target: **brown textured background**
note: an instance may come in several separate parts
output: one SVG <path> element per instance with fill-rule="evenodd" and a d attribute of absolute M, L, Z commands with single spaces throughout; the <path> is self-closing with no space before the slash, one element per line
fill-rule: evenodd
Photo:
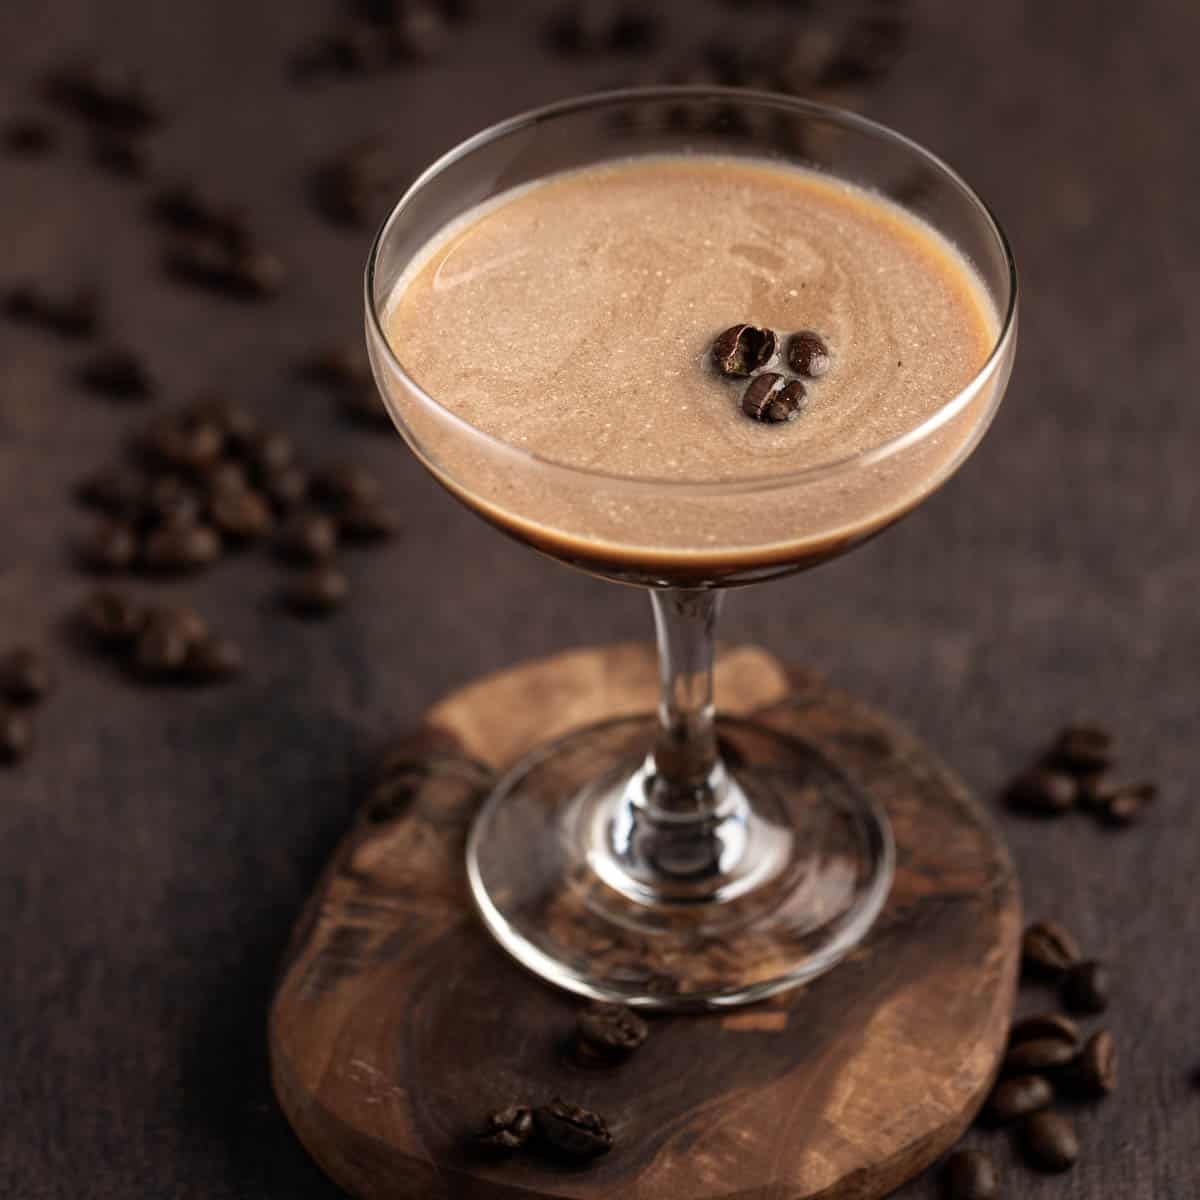
<path fill-rule="evenodd" d="M 65 374 L 78 351 L 0 323 L 0 644 L 31 638 L 53 649 L 63 685 L 38 718 L 39 751 L 20 769 L 0 773 L 0 1194 L 17 1197 L 332 1197 L 339 1194 L 308 1161 L 273 1105 L 265 1070 L 264 1017 L 273 975 L 298 906 L 349 814 L 371 750 L 453 685 L 526 656 L 649 631 L 644 599 L 564 570 L 497 536 L 442 494 L 396 442 L 337 424 L 324 397 L 295 387 L 284 368 L 308 346 L 356 334 L 360 266 L 368 239 L 324 227 L 299 194 L 307 167 L 360 134 L 387 133 L 408 172 L 492 118 L 565 94 L 629 80 L 646 64 L 618 58 L 568 64 L 545 53 L 535 33 L 546 4 L 487 4 L 442 64 L 303 93 L 285 86 L 281 61 L 327 17 L 320 3 L 6 0 L 0 8 L 0 116 L 26 111 L 32 79 L 67 50 L 90 47 L 145 70 L 175 115 L 152 145 L 160 173 L 197 175 L 217 196 L 242 203 L 293 271 L 286 294 L 263 307 L 222 304 L 163 284 L 142 215 L 143 190 L 92 172 L 75 148 L 37 164 L 0 158 L 0 281 L 27 274 L 101 277 L 117 324 L 163 382 L 161 406 L 218 385 L 286 423 L 303 446 L 363 458 L 407 516 L 404 539 L 351 565 L 357 602 L 324 627 L 279 620 L 269 600 L 278 575 L 258 557 L 179 588 L 249 648 L 254 669 L 228 688 L 166 694 L 127 687 L 66 647 L 58 625 L 87 584 L 69 570 L 63 542 L 79 517 L 65 498 L 70 483 L 110 454 L 132 418 L 72 391 Z M 912 43 L 864 107 L 940 151 L 982 190 L 1009 230 L 1024 277 L 1022 345 L 1007 405 L 979 453 L 942 493 L 896 530 L 842 562 L 734 597 L 725 631 L 827 672 L 841 685 L 902 715 L 979 789 L 989 793 L 1060 718 L 1091 713 L 1120 723 L 1129 766 L 1161 778 L 1166 794 L 1145 827 L 1113 837 L 1082 821 L 1048 827 L 1005 820 L 1031 913 L 1060 916 L 1120 967 L 1112 1022 L 1125 1058 L 1119 1096 L 1079 1119 L 1086 1159 L 1068 1179 L 1044 1180 L 1006 1166 L 1013 1196 L 1183 1200 L 1200 1190 L 1200 1094 L 1188 1085 L 1200 1057 L 1195 1008 L 1200 818 L 1192 791 L 1200 650 L 1196 383 L 1200 362 L 1190 294 L 1200 280 L 1200 180 L 1191 135 L 1200 118 L 1195 58 L 1200 12 L 1192 3 L 938 3 L 914 2 Z M 664 3 L 671 33 L 658 65 L 735 15 L 720 4 Z M 902 1195 L 933 1197 L 928 1178 Z"/>

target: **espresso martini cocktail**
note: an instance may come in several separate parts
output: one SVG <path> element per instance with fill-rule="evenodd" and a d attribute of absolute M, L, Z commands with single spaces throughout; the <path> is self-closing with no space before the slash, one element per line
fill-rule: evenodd
<path fill-rule="evenodd" d="M 515 957 L 551 981 L 587 995 L 664 1008 L 722 1006 L 757 999 L 825 971 L 862 937 L 887 896 L 893 848 L 882 808 L 806 742 L 751 721 L 715 721 L 712 700 L 713 630 L 723 588 L 810 566 L 851 547 L 911 510 L 951 475 L 982 437 L 1004 392 L 1015 346 L 1015 275 L 1003 236 L 978 197 L 945 165 L 901 136 L 849 114 L 766 95 L 702 89 L 658 89 L 575 100 L 495 127 L 445 156 L 404 197 L 378 237 L 367 272 L 368 341 L 381 393 L 407 443 L 444 486 L 497 527 L 561 560 L 610 578 L 647 585 L 654 605 L 663 685 L 657 714 L 574 730 L 512 768 L 480 812 L 468 848 L 468 876 L 484 921 Z"/>

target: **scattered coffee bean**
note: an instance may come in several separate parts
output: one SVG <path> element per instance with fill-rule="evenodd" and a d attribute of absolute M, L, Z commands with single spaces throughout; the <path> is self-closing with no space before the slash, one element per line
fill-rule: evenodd
<path fill-rule="evenodd" d="M 1081 956 L 1077 943 L 1067 930 L 1053 921 L 1039 921 L 1028 926 L 1023 935 L 1022 946 L 1022 959 L 1024 968 L 1031 974 L 1054 977 L 1078 963 Z"/>
<path fill-rule="evenodd" d="M 789 421 L 798 415 L 806 402 L 805 385 L 799 380 L 784 381 L 781 375 L 771 372 L 763 372 L 750 381 L 742 397 L 741 407 L 744 414 L 763 423 L 775 424 Z"/>
<path fill-rule="evenodd" d="M 580 1011 L 577 1017 L 575 1054 L 586 1064 L 620 1062 L 642 1045 L 648 1035 L 648 1026 L 636 1013 L 624 1006 L 609 1004 L 593 1004 Z"/>
<path fill-rule="evenodd" d="M 195 572 L 210 566 L 219 559 L 223 547 L 216 531 L 207 525 L 196 524 L 182 527 L 169 526 L 156 531 L 147 538 L 143 551 L 143 562 L 151 570 L 167 573 Z"/>
<path fill-rule="evenodd" d="M 190 643 L 184 631 L 178 624 L 164 620 L 151 620 L 138 636 L 134 654 L 134 663 L 140 673 L 150 679 L 160 680 L 179 675 L 187 659 Z"/>
<path fill-rule="evenodd" d="M 227 488 L 214 495 L 209 505 L 209 513 L 214 524 L 221 533 L 236 541 L 250 541 L 266 536 L 273 526 L 273 514 L 267 501 L 258 493 L 250 489 L 234 490 Z"/>
<path fill-rule="evenodd" d="M 1064 1005 L 1069 1011 L 1090 1015 L 1099 1014 L 1108 1007 L 1110 987 L 1108 973 L 1105 967 L 1097 961 L 1089 960 L 1073 966 L 1063 977 L 1061 997 Z"/>
<path fill-rule="evenodd" d="M 774 358 L 777 348 L 777 336 L 772 330 L 745 324 L 738 324 L 730 327 L 717 337 L 712 348 L 712 360 L 719 372 L 730 377 L 746 377 L 765 366 Z"/>
<path fill-rule="evenodd" d="M 1069 774 L 1038 766 L 1022 774 L 1009 787 L 1007 797 L 1009 805 L 1016 810 L 1039 816 L 1060 816 L 1073 808 L 1078 797 L 1078 782 Z"/>
<path fill-rule="evenodd" d="M 27 756 L 33 745 L 33 726 L 27 715 L 14 709 L 0 705 L 0 764 L 13 765 Z"/>
<path fill-rule="evenodd" d="M 1150 782 L 1130 784 L 1118 784 L 1101 782 L 1087 787 L 1088 806 L 1103 823 L 1115 827 L 1126 827 L 1138 821 L 1157 797 L 1158 787 Z"/>
<path fill-rule="evenodd" d="M 309 489 L 309 480 L 307 474 L 296 466 L 288 466 L 261 474 L 262 487 L 277 512 L 286 513 L 295 509 L 306 499 Z"/>
<path fill-rule="evenodd" d="M 346 542 L 360 543 L 383 541 L 395 535 L 399 526 L 393 514 L 378 501 L 351 500 L 340 509 L 337 516 L 338 531 Z"/>
<path fill-rule="evenodd" d="M 149 93 L 142 79 L 132 72 L 94 63 L 76 62 L 57 69 L 48 76 L 46 90 L 48 98 L 65 110 L 94 124 L 127 134 L 139 134 L 159 124 L 164 117 L 158 104 Z"/>
<path fill-rule="evenodd" d="M 1012 1025 L 1009 1033 L 1008 1044 L 1012 1046 L 1020 1042 L 1043 1038 L 1056 1038 L 1077 1045 L 1080 1035 L 1078 1026 L 1070 1018 L 1058 1013 L 1042 1013 L 1021 1018 Z"/>
<path fill-rule="evenodd" d="M 284 589 L 284 599 L 288 606 L 299 615 L 310 616 L 328 615 L 340 607 L 348 596 L 349 584 L 345 575 L 333 565 L 325 564 L 310 569 L 290 580 Z"/>
<path fill-rule="evenodd" d="M 1116 1087 L 1118 1071 L 1115 1042 L 1111 1033 L 1102 1029 L 1090 1037 L 1063 1077 L 1070 1091 L 1081 1097 L 1098 1099 L 1112 1093 Z"/>
<path fill-rule="evenodd" d="M 291 57 L 288 69 L 289 76 L 298 83 L 310 83 L 332 78 L 347 78 L 366 74 L 382 64 L 382 49 L 377 36 L 373 31 L 353 26 L 319 35 L 303 46 Z"/>
<path fill-rule="evenodd" d="M 261 478 L 286 470 L 293 465 L 295 457 L 295 446 L 288 435 L 280 431 L 264 431 L 249 441 L 243 452 L 256 474 Z"/>
<path fill-rule="evenodd" d="M 137 447 L 143 456 L 159 467 L 173 468 L 188 473 L 205 473 L 213 469 L 223 456 L 225 445 L 224 435 L 219 427 L 209 421 L 195 418 L 188 412 L 177 412 L 152 421 L 142 431 L 137 441 Z"/>
<path fill-rule="evenodd" d="M 1027 1117 L 1021 1127 L 1021 1145 L 1030 1164 L 1043 1171 L 1053 1173 L 1068 1170 L 1076 1161 L 1079 1154 L 1078 1140 L 1071 1124 L 1063 1117 L 1051 1112 L 1043 1111 Z"/>
<path fill-rule="evenodd" d="M 58 137 L 53 126 L 46 122 L 35 117 L 19 117 L 8 121 L 0 132 L 0 141 L 6 154 L 13 157 L 41 158 L 52 152 L 57 147 Z"/>
<path fill-rule="evenodd" d="M 203 479 L 211 498 L 232 494 L 239 494 L 251 489 L 251 484 L 243 463 L 228 459 L 223 459 L 216 461 Z"/>
<path fill-rule="evenodd" d="M 1075 1044 L 1056 1038 L 1039 1038 L 1021 1042 L 1010 1048 L 1006 1054 L 1002 1064 L 1003 1074 L 1012 1076 L 1056 1072 L 1072 1061 L 1076 1054 Z"/>
<path fill-rule="evenodd" d="M 959 1149 L 950 1154 L 943 1167 L 941 1177 L 941 1187 L 944 1200 L 994 1200 L 999 1194 L 997 1178 L 994 1166 L 989 1158 L 980 1151 L 969 1149 Z"/>
<path fill-rule="evenodd" d="M 603 1118 L 581 1107 L 556 1099 L 548 1105 L 534 1109 L 533 1118 L 541 1149 L 552 1155 L 576 1161 L 588 1160 L 608 1152 L 613 1146 L 613 1136 Z"/>
<path fill-rule="evenodd" d="M 77 487 L 76 494 L 80 502 L 118 518 L 133 518 L 140 512 L 147 485 L 145 474 L 130 468 L 118 467 L 99 472 L 82 481 Z"/>
<path fill-rule="evenodd" d="M 1096 724 L 1082 723 L 1065 727 L 1058 735 L 1046 756 L 1047 762 L 1061 769 L 1076 775 L 1086 775 L 1110 769 L 1115 760 L 1115 738 L 1109 730 Z"/>
<path fill-rule="evenodd" d="M 880 79 L 890 71 L 904 49 L 909 29 L 907 17 L 901 12 L 867 9 L 848 28 L 845 39 L 819 76 L 818 83 L 821 88 L 835 89 L 872 83 Z"/>
<path fill-rule="evenodd" d="M 115 400 L 140 401 L 150 398 L 153 393 L 153 385 L 141 360 L 130 351 L 117 347 L 111 347 L 99 351 L 85 362 L 78 371 L 78 382 L 87 390 Z"/>
<path fill-rule="evenodd" d="M 622 51 L 631 52 L 649 50 L 658 39 L 659 26 L 646 9 L 636 7 L 625 0 L 570 0 L 552 20 L 547 31 L 551 46 L 568 55 L 594 55 Z"/>
<path fill-rule="evenodd" d="M 397 62 L 427 62 L 439 57 L 449 49 L 451 35 L 445 17 L 437 5 L 426 0 L 409 0 L 395 11 L 392 20 L 383 30 L 384 43 L 389 61 Z"/>
<path fill-rule="evenodd" d="M 88 596 L 81 610 L 81 620 L 86 631 L 103 646 L 123 645 L 133 640 L 145 626 L 146 615 L 140 606 L 125 593 L 110 589 L 101 589 L 93 592 Z"/>
<path fill-rule="evenodd" d="M 362 228 L 373 219 L 380 204 L 383 180 L 372 164 L 377 160 L 360 147 L 355 147 L 315 167 L 312 176 L 312 200 L 317 213 L 333 225 L 350 228 Z"/>
<path fill-rule="evenodd" d="M 280 532 L 277 544 L 280 555 L 293 562 L 312 564 L 323 562 L 332 556 L 338 545 L 338 527 L 332 518 L 322 513 L 298 512 L 288 518 Z"/>
<path fill-rule="evenodd" d="M 148 166 L 145 148 L 139 143 L 126 137 L 101 134 L 92 140 L 89 153 L 92 163 L 109 174 L 128 179 L 141 179 L 148 173 Z"/>
<path fill-rule="evenodd" d="M 31 704 L 41 701 L 53 688 L 53 676 L 46 658 L 32 647 L 19 647 L 0 660 L 0 693 L 12 704 Z"/>
<path fill-rule="evenodd" d="M 206 396 L 194 401 L 185 412 L 186 419 L 193 423 L 202 423 L 215 427 L 224 435 L 225 443 L 231 450 L 238 451 L 250 443 L 260 432 L 259 421 L 252 411 L 243 404 L 220 397 Z"/>
<path fill-rule="evenodd" d="M 314 499 L 338 508 L 351 504 L 368 504 L 378 500 L 381 490 L 379 482 L 368 470 L 357 464 L 347 463 L 333 466 L 314 473 L 311 480 L 311 493 Z"/>
<path fill-rule="evenodd" d="M 148 529 L 170 526 L 177 529 L 196 523 L 200 515 L 200 503 L 196 492 L 179 475 L 168 473 L 152 479 L 147 485 L 140 512 L 141 524 Z"/>
<path fill-rule="evenodd" d="M 510 1153 L 519 1149 L 528 1142 L 534 1131 L 532 1109 L 522 1105 L 511 1105 L 505 1108 L 494 1111 L 487 1117 L 483 1131 L 476 1136 L 475 1143 L 482 1150 L 498 1153 Z"/>
<path fill-rule="evenodd" d="M 788 345 L 787 358 L 788 364 L 797 374 L 809 379 L 816 379 L 826 375 L 831 365 L 832 359 L 825 341 L 813 331 L 801 331 L 791 338 Z"/>
<path fill-rule="evenodd" d="M 252 243 L 252 235 L 241 213 L 234 209 L 217 203 L 199 192 L 191 183 L 181 181 L 166 185 L 151 199 L 150 216 L 162 226 L 177 233 L 191 235 L 202 235 L 232 253 L 246 248 Z"/>
<path fill-rule="evenodd" d="M 240 673 L 244 666 L 244 657 L 240 648 L 228 638 L 210 635 L 189 641 L 183 668 L 188 678 L 196 682 L 216 682 L 230 678 Z"/>
<path fill-rule="evenodd" d="M 20 283 L 10 288 L 5 294 L 3 308 L 10 320 L 34 326 L 68 339 L 81 339 L 93 336 L 99 327 L 99 300 L 96 292 L 86 286 L 62 295 L 50 295 L 29 283 Z"/>
<path fill-rule="evenodd" d="M 137 558 L 139 547 L 137 536 L 128 526 L 118 522 L 106 520 L 98 523 L 78 544 L 78 558 L 86 569 L 99 573 L 122 572 L 130 569 Z"/>
<path fill-rule="evenodd" d="M 280 290 L 286 274 L 282 261 L 271 253 L 252 247 L 232 251 L 224 245 L 206 238 L 179 239 L 166 251 L 164 265 L 171 278 L 209 290 L 221 295 L 244 300 L 269 298 Z"/>
<path fill-rule="evenodd" d="M 1034 1074 L 1025 1074 L 1003 1079 L 996 1085 L 987 1102 L 985 1114 L 994 1124 L 1007 1124 L 1048 1107 L 1053 1103 L 1055 1095 L 1054 1088 L 1045 1077 Z"/>

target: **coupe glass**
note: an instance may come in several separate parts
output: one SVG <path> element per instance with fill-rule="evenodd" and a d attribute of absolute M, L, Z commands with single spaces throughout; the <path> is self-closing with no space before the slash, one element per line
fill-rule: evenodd
<path fill-rule="evenodd" d="M 365 277 L 366 330 L 376 380 L 399 431 L 436 480 L 497 528 L 555 558 L 596 575 L 649 589 L 657 633 L 662 692 L 656 713 L 583 727 L 537 749 L 509 770 L 482 805 L 469 839 L 466 870 L 481 915 L 499 942 L 525 966 L 557 985 L 591 997 L 669 1010 L 724 1007 L 754 1001 L 824 973 L 862 939 L 886 899 L 895 850 L 881 805 L 811 745 L 751 720 L 716 718 L 712 690 L 714 628 L 725 589 L 812 566 L 863 541 L 914 508 L 954 472 L 983 436 L 1003 396 L 1016 344 L 1016 277 L 1008 244 L 985 204 L 953 170 L 911 140 L 859 116 L 781 96 L 710 88 L 655 88 L 578 98 L 505 121 L 464 142 L 427 170 L 396 205 L 373 244 Z M 666 153 L 706 153 L 795 162 L 868 188 L 909 208 L 955 244 L 976 269 L 999 315 L 996 343 L 973 381 L 922 423 L 882 445 L 787 474 L 708 482 L 637 479 L 566 466 L 490 436 L 457 416 L 411 376 L 385 334 L 385 313 L 397 280 L 421 248 L 448 222 L 492 196 L 559 171 L 632 156 Z M 629 509 L 638 512 L 636 539 L 630 533 Z"/>

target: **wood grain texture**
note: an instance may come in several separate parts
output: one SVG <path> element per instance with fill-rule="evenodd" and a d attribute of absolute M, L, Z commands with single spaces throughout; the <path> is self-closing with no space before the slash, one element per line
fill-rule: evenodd
<path fill-rule="evenodd" d="M 886 804 L 899 847 L 896 882 L 876 928 L 846 962 L 819 981 L 758 1006 L 716 1016 L 655 1018 L 649 1043 L 619 1070 L 579 1069 L 565 1053 L 578 1001 L 523 972 L 493 944 L 472 910 L 462 858 L 467 826 L 494 773 L 544 738 L 617 712 L 643 712 L 654 701 L 655 663 L 645 646 L 580 650 L 520 666 L 463 688 L 431 710 L 425 731 L 390 751 L 385 804 L 370 802 L 334 856 L 298 928 L 271 1012 L 270 1041 L 276 1094 L 302 1141 L 336 1181 L 364 1200 L 403 1196 L 539 1197 L 727 1200 L 865 1200 L 890 1193 L 956 1140 L 983 1098 L 1005 1040 L 1017 967 L 1020 909 L 1013 868 L 993 829 L 959 783 L 912 737 L 813 678 L 785 670 L 758 649 L 731 648 L 718 661 L 718 704 L 729 713 L 751 712 L 814 746 Z M 526 1098 L 541 1102 L 559 1094 L 602 1112 L 613 1125 L 619 1148 L 584 1171 L 555 1168 L 524 1156 L 498 1165 L 473 1158 L 465 1143 L 488 1109 Z"/>

